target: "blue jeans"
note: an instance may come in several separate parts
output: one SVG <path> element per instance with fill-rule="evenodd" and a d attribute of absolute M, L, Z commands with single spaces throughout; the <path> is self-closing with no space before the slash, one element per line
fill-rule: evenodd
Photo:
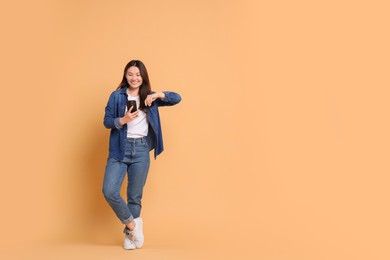
<path fill-rule="evenodd" d="M 149 147 L 146 140 L 146 136 L 141 138 L 127 138 L 125 146 L 125 155 L 123 160 L 119 161 L 113 158 L 108 158 L 104 177 L 103 188 L 103 193 L 105 198 L 119 219 L 124 224 L 128 224 L 135 218 L 139 217 L 142 205 L 141 204 L 143 190 L 148 174 L 150 164 Z M 120 190 L 126 174 L 126 171 L 128 176 L 127 195 L 127 204 L 120 195 Z"/>

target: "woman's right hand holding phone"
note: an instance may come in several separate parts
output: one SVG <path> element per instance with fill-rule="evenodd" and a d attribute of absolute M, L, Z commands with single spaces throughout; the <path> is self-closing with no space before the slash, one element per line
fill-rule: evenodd
<path fill-rule="evenodd" d="M 131 112 L 133 108 L 133 105 L 125 114 L 121 119 L 120 117 L 119 123 L 122 125 L 126 124 L 134 120 L 138 115 L 138 110 L 132 113 Z"/>

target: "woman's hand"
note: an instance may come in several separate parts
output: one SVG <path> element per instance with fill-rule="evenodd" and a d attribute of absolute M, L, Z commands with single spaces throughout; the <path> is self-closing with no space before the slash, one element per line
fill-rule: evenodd
<path fill-rule="evenodd" d="M 148 95 L 146 99 L 145 100 L 145 106 L 149 106 L 149 108 L 152 104 L 154 100 L 155 101 L 158 98 L 164 98 L 165 96 L 166 95 L 162 92 L 158 92 Z"/>
<path fill-rule="evenodd" d="M 131 113 L 133 106 L 125 113 L 125 114 L 121 119 L 120 117 L 119 123 L 122 125 L 126 124 L 134 120 L 138 115 L 138 110 L 133 113 Z"/>

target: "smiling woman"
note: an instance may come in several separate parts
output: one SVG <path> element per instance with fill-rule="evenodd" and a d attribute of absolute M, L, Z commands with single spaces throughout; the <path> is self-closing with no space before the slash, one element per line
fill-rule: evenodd
<path fill-rule="evenodd" d="M 103 187 L 104 196 L 118 218 L 125 226 L 124 249 L 131 249 L 142 248 L 144 241 L 144 237 L 142 229 L 143 222 L 140 217 L 142 196 L 150 165 L 149 151 L 155 149 L 155 157 L 163 151 L 162 133 L 158 109 L 161 106 L 170 106 L 178 103 L 182 100 L 179 94 L 172 92 L 152 92 L 147 71 L 143 63 L 138 60 L 132 60 L 125 67 L 122 80 L 117 90 L 112 93 L 106 107 L 104 122 L 106 128 L 111 129 L 109 151 L 109 155 L 106 166 Z M 126 172 L 128 176 L 127 195 L 127 203 L 122 199 L 120 191 Z M 136 105 L 127 106 L 129 100 Z"/>
<path fill-rule="evenodd" d="M 390 259 L 390 211 L 388 207 L 390 195 L 390 120 L 389 36 L 385 33 L 390 25 L 389 1 L 309 1 L 203 0 L 191 1 L 169 0 L 132 1 L 22 0 L 18 1 L 2 1 L 0 10 L 2 110 L 1 146 L 2 153 L 0 194 L 1 210 L 0 259 L 77 259 L 87 255 L 94 260 L 105 259 L 109 254 L 114 260 L 129 259 L 128 255 L 112 244 L 121 245 L 123 224 L 117 220 L 101 191 L 108 156 L 107 175 L 112 161 L 121 166 L 121 174 L 128 169 L 128 157 L 143 146 L 126 140 L 141 139 L 145 134 L 134 126 L 144 111 L 147 122 L 146 129 L 147 146 L 160 160 L 151 164 L 142 198 L 145 241 L 144 250 L 129 251 L 138 259 L 278 259 L 301 260 Z M 151 92 L 171 86 L 185 97 L 185 102 L 174 110 L 161 108 L 177 97 L 166 92 Z M 118 179 L 106 175 L 105 191 L 109 200 L 114 193 Z M 163 154 L 157 107 L 164 122 L 164 145 L 169 147 Z M 128 57 L 138 57 L 146 63 L 152 85 L 141 62 L 133 61 L 127 68 Z M 128 99 L 134 99 L 138 113 L 127 113 Z M 137 94 L 131 92 L 137 80 L 137 68 L 142 79 Z M 125 181 L 121 194 L 127 205 Z M 105 112 L 107 130 L 100 125 Z M 129 208 L 133 219 L 137 216 L 133 206 Z M 130 218 L 130 212 L 120 218 Z"/>
<path fill-rule="evenodd" d="M 119 90 L 125 87 L 136 96 L 139 94 L 141 101 L 145 101 L 147 97 L 151 91 L 151 86 L 147 70 L 143 62 L 136 60 L 132 60 L 125 66 L 123 74 L 122 80 L 117 89 Z M 145 106 L 144 102 L 140 102 L 140 109 L 143 110 Z"/>

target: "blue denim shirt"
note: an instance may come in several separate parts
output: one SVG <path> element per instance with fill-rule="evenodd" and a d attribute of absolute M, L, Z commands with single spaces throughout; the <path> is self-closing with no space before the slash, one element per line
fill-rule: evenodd
<path fill-rule="evenodd" d="M 125 141 L 127 137 L 127 124 L 120 126 L 119 119 L 124 116 L 128 97 L 126 92 L 127 88 L 125 87 L 115 91 L 111 94 L 105 109 L 104 124 L 105 128 L 111 129 L 109 148 L 109 156 L 118 160 L 123 160 L 125 151 Z M 147 139 L 150 150 L 155 149 L 154 154 L 155 159 L 164 150 L 160 118 L 158 108 L 160 106 L 171 106 L 181 102 L 181 96 L 174 92 L 164 91 L 165 97 L 164 99 L 159 98 L 154 101 L 151 107 L 146 107 L 147 116 L 149 123 L 149 129 Z"/>

